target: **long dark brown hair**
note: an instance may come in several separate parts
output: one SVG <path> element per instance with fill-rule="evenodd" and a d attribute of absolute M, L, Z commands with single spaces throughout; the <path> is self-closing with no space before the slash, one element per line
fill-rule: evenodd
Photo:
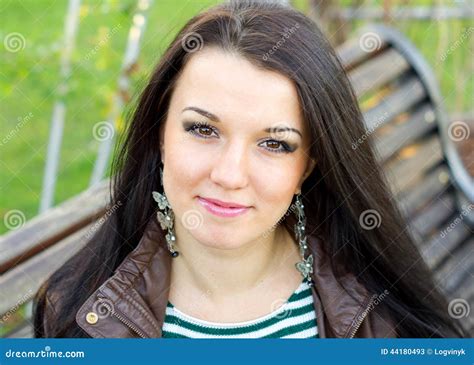
<path fill-rule="evenodd" d="M 278 72 L 292 80 L 296 86 L 303 115 L 311 134 L 310 154 L 318 163 L 302 187 L 308 233 L 320 237 L 329 255 L 336 277 L 346 272 L 352 272 L 370 293 L 379 294 L 387 290 L 391 293 L 373 310 L 385 309 L 397 324 L 396 331 L 399 337 L 464 337 L 463 329 L 448 315 L 446 300 L 438 290 L 409 233 L 374 155 L 370 142 L 361 144 L 356 153 L 350 145 L 366 132 L 357 100 L 339 59 L 325 37 L 311 20 L 296 10 L 277 4 L 252 1 L 235 1 L 216 6 L 192 18 L 179 33 L 164 54 L 139 99 L 131 121 L 114 157 L 111 190 L 111 205 L 120 202 L 120 207 L 109 218 L 84 249 L 70 260 L 45 283 L 36 298 L 35 313 L 35 336 L 43 336 L 42 313 L 45 303 L 45 293 L 60 293 L 61 299 L 57 305 L 52 337 L 82 337 L 87 336 L 76 324 L 75 315 L 81 305 L 114 271 L 122 261 L 136 246 L 144 232 L 145 226 L 157 210 L 151 198 L 153 190 L 160 190 L 159 168 L 161 160 L 158 139 L 160 128 L 165 119 L 174 85 L 187 61 L 198 49 L 212 46 L 238 54 L 262 69 Z M 377 211 L 381 218 L 381 226 L 371 230 L 362 230 L 359 220 L 361 213 L 371 209 Z M 292 214 L 282 223 L 292 232 Z"/>

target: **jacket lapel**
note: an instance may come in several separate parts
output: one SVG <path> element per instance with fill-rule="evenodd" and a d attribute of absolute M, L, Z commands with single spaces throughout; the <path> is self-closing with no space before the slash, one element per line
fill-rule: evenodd
<path fill-rule="evenodd" d="M 366 308 L 371 297 L 363 285 L 357 281 L 353 274 L 346 274 L 339 279 L 342 284 L 349 290 L 347 292 L 336 279 L 330 263 L 330 259 L 321 241 L 314 236 L 309 236 L 309 247 L 314 259 L 313 273 L 312 275 L 314 283 L 313 292 L 313 296 L 318 324 L 318 330 L 320 338 L 329 337 L 333 337 L 344 338 L 349 336 L 353 328 L 359 324 L 357 320 Z"/>
<path fill-rule="evenodd" d="M 164 319 L 166 306 L 169 296 L 171 259 L 156 219 L 153 217 L 146 227 L 144 235 L 137 246 L 123 261 L 114 274 L 95 291 L 80 308 L 76 315 L 76 322 L 86 332 L 93 337 L 161 337 L 161 330 Z M 94 312 L 99 319 L 94 323 L 87 316 Z"/>

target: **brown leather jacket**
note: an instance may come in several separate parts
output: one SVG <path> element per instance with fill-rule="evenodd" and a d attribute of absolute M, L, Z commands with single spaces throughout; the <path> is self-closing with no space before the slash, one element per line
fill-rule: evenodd
<path fill-rule="evenodd" d="M 85 301 L 76 314 L 76 322 L 86 333 L 95 338 L 121 338 L 132 337 L 157 338 L 162 336 L 162 327 L 169 295 L 171 259 L 156 219 L 152 219 L 138 245 L 123 261 L 112 276 L 106 281 Z M 316 238 L 309 236 L 309 246 L 314 257 L 313 280 L 315 284 L 313 288 L 314 307 L 316 312 L 318 331 L 321 338 L 331 337 L 344 338 L 361 337 L 365 338 L 382 337 L 396 337 L 395 327 L 388 315 L 382 315 L 373 303 L 377 295 L 369 295 L 363 286 L 357 282 L 354 275 L 346 275 L 340 279 L 362 305 L 345 292 L 335 278 L 321 244 Z M 44 337 L 52 336 L 48 324 L 55 320 L 54 313 L 54 303 L 60 298 L 53 293 L 49 293 L 42 316 Z"/>

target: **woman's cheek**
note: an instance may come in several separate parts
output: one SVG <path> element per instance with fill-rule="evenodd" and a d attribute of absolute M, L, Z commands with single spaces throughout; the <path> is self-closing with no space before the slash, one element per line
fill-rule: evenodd
<path fill-rule="evenodd" d="M 209 166 L 212 162 L 209 155 L 201 148 L 197 147 L 198 144 L 177 139 L 174 141 L 170 140 L 170 144 L 168 145 L 166 158 L 171 176 L 169 180 L 170 185 L 177 189 L 180 187 L 181 193 L 199 193 L 198 191 L 194 191 L 194 187 L 198 188 L 202 179 L 209 175 Z"/>

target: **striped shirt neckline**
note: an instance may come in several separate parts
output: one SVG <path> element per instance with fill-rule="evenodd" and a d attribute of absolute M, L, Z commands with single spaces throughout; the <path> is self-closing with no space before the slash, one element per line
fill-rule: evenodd
<path fill-rule="evenodd" d="M 176 338 L 317 338 L 318 336 L 316 317 L 313 304 L 313 300 L 311 288 L 304 280 L 283 305 L 268 314 L 252 320 L 234 323 L 220 323 L 203 320 L 189 315 L 181 311 L 168 301 L 163 328 L 163 337 Z"/>

